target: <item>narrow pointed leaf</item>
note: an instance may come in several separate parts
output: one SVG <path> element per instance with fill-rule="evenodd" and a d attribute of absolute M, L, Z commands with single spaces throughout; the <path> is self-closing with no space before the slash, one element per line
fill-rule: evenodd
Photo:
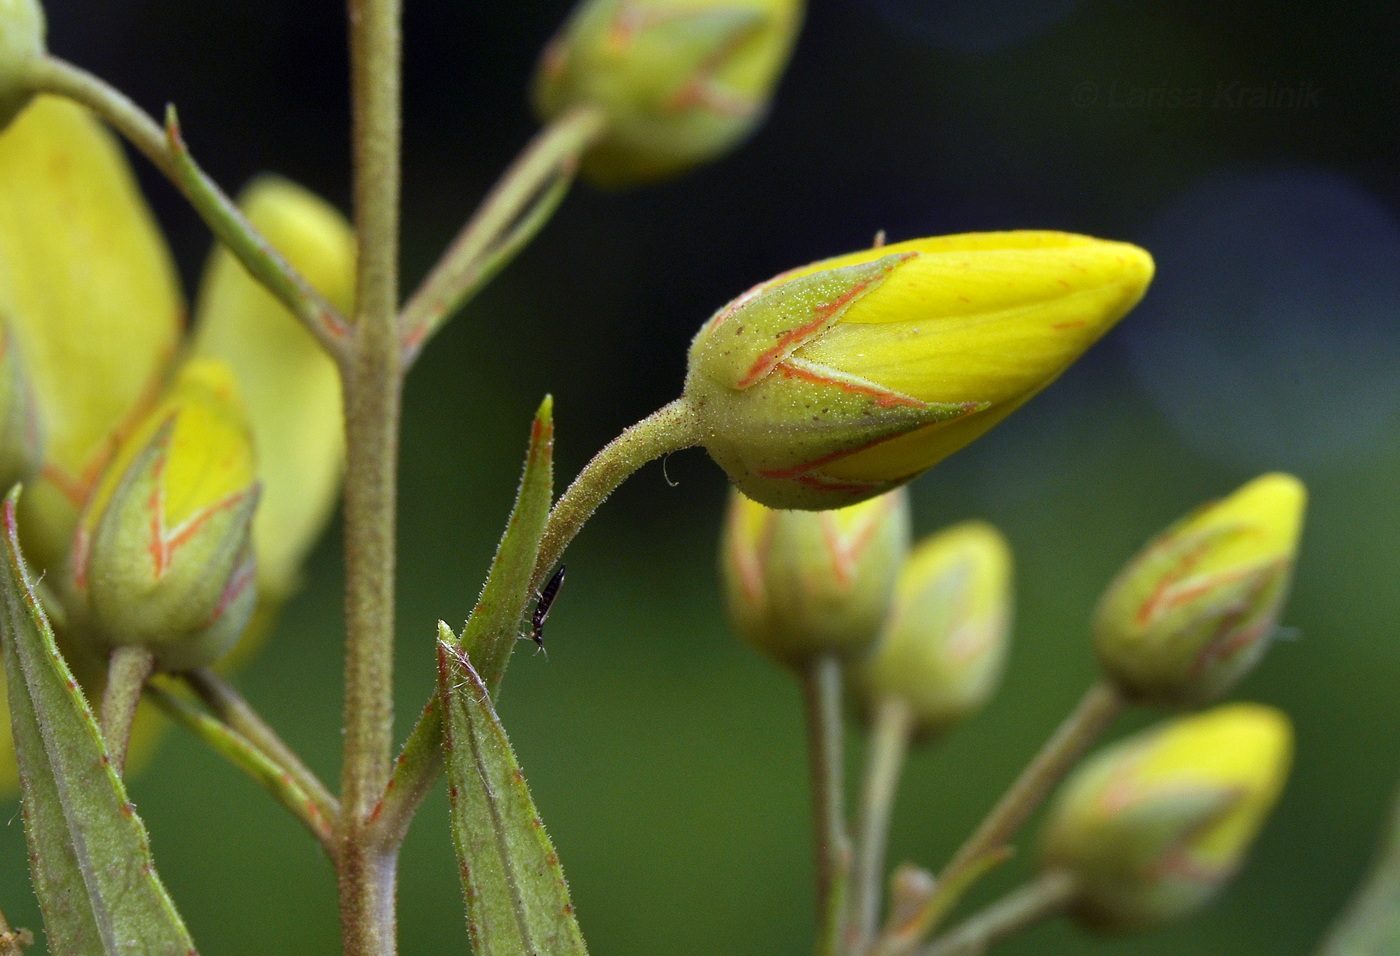
<path fill-rule="evenodd" d="M 531 438 L 517 499 L 479 599 L 463 630 L 461 642 L 493 698 L 503 676 L 515 643 L 520 634 L 524 610 L 532 594 L 531 580 L 541 539 L 552 500 L 552 460 L 553 442 L 552 397 L 546 396 L 538 410 L 532 426 Z"/>
<path fill-rule="evenodd" d="M 0 571 L 0 644 L 3 648 L 13 735 L 21 783 L 23 813 L 34 885 L 44 918 L 49 951 L 71 956 L 187 956 L 196 950 L 154 869 L 147 834 L 109 760 L 103 738 L 87 702 L 57 648 L 19 550 L 15 514 L 18 489 L 13 490 L 3 504 L 5 566 Z"/>
<path fill-rule="evenodd" d="M 439 694 L 446 703 L 444 744 L 451 802 L 451 822 L 467 906 L 468 927 L 475 956 L 586 956 L 587 951 L 575 919 L 564 876 L 557 856 L 540 819 L 511 746 L 495 712 L 486 686 L 465 655 L 450 642 L 438 641 Z"/>

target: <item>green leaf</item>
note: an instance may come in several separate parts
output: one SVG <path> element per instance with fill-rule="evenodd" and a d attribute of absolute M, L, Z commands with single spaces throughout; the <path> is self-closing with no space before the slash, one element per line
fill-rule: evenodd
<path fill-rule="evenodd" d="M 1398 795 L 1382 850 L 1369 875 L 1332 928 L 1318 951 L 1319 956 L 1395 956 L 1400 953 L 1400 795 Z"/>
<path fill-rule="evenodd" d="M 539 546 L 552 500 L 552 463 L 553 441 L 552 397 L 546 395 L 533 422 L 530 443 L 515 504 L 480 597 L 464 628 L 461 643 L 494 698 L 521 630 L 525 608 L 533 592 L 531 582 Z"/>
<path fill-rule="evenodd" d="M 0 574 L 0 646 L 4 653 L 12 728 L 21 784 L 23 812 L 34 886 L 44 918 L 49 951 L 66 956 L 186 956 L 196 949 L 154 869 L 146 832 L 110 762 L 101 732 L 82 693 L 57 648 L 20 552 L 15 517 L 18 487 L 5 500 L 2 512 L 6 563 Z"/>
<path fill-rule="evenodd" d="M 439 693 L 446 705 L 444 745 L 449 785 L 452 830 L 467 904 L 467 921 L 475 956 L 586 956 L 587 951 L 578 927 L 559 860 L 544 829 L 515 756 L 492 705 L 488 689 L 467 658 L 450 640 L 438 641 Z"/>

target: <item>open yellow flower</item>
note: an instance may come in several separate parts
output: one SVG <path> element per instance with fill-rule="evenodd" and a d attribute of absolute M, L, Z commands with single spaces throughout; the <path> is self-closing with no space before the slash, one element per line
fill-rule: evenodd
<path fill-rule="evenodd" d="M 118 447 L 165 392 L 181 350 L 225 362 L 246 405 L 264 498 L 252 528 L 255 549 L 269 556 L 258 564 L 259 617 L 263 620 L 293 590 L 300 563 L 325 524 L 337 495 L 342 450 L 340 393 L 330 361 L 299 323 L 221 250 L 215 252 L 201 289 L 194 344 L 182 342 L 185 306 L 170 255 L 112 135 L 84 109 L 51 97 L 38 97 L 0 137 L 0 319 L 7 330 L 5 362 L 15 361 L 32 401 L 33 443 L 0 441 L 0 453 L 14 455 L 13 448 L 42 448 L 42 460 L 21 497 L 21 536 L 29 563 L 53 585 L 51 615 L 67 648 L 91 642 L 77 631 L 87 612 L 85 596 L 61 588 L 78 524 Z M 338 309 L 350 306 L 355 254 L 349 225 L 326 204 L 284 180 L 260 180 L 241 202 L 254 224 Z M 0 685 L 0 793 L 14 787 L 14 766 Z M 0 474 L 32 470 L 26 463 L 4 460 Z"/>
<path fill-rule="evenodd" d="M 704 446 L 746 494 L 774 508 L 820 509 L 843 506 L 902 484 L 979 436 L 1051 382 L 1141 299 L 1154 271 L 1148 253 L 1132 245 L 1055 232 L 1006 232 L 921 239 L 850 254 L 797 268 L 757 286 L 719 310 L 698 333 L 690 349 L 686 397 L 701 417 Z"/>

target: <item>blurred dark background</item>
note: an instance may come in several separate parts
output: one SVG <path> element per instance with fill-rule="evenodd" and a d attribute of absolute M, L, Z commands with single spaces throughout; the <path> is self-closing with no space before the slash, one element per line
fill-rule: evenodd
<path fill-rule="evenodd" d="M 472 604 L 513 495 L 530 413 L 545 391 L 556 397 L 560 483 L 620 429 L 678 394 L 689 335 L 712 310 L 756 281 L 801 262 L 863 246 L 882 228 L 894 240 L 962 230 L 1049 227 L 1137 241 L 1157 255 L 1159 276 L 1145 303 L 1068 375 L 1005 425 L 914 484 L 919 532 L 975 515 L 997 522 L 1018 552 L 1017 643 L 999 700 L 936 750 L 915 755 L 901 794 L 892 858 L 939 864 L 1093 677 L 1085 624 L 1103 583 L 1142 541 L 1180 513 L 1269 469 L 1295 470 L 1313 492 L 1288 633 L 1236 695 L 1282 706 L 1297 722 L 1298 758 L 1289 790 L 1237 884 L 1199 919 L 1153 936 L 1099 942 L 1056 923 L 1004 947 L 1008 954 L 1299 954 L 1309 952 L 1365 866 L 1398 772 L 1400 564 L 1400 187 L 1399 5 L 1383 2 L 825 0 L 814 5 L 768 124 L 738 153 L 675 182 L 624 194 L 577 189 L 539 240 L 439 338 L 413 373 L 405 416 L 398 696 L 400 736 L 429 692 L 435 619 L 459 624 Z M 549 623 L 550 658 L 519 656 L 501 710 L 563 858 L 592 950 L 601 954 L 802 954 L 812 947 L 807 804 L 796 689 L 782 673 L 735 645 L 720 617 L 712 564 L 725 483 L 700 452 L 670 460 L 671 489 L 652 465 L 617 494 L 569 553 L 569 581 Z M 348 209 L 346 62 L 342 5 L 281 0 L 47 0 L 52 50 L 108 78 L 153 112 L 173 99 L 196 157 L 230 190 L 263 169 L 291 175 Z M 311 842 L 252 785 L 175 731 L 133 787 L 161 869 L 206 955 L 338 951 L 331 871 Z M 567 11 L 563 0 L 479 3 L 408 0 L 404 276 L 410 288 L 535 127 L 523 94 L 537 51 Z M 329 780 L 338 774 L 340 682 L 339 539 L 332 530 L 266 651 L 239 676 L 248 695 Z M 440 792 L 417 821 L 403 863 L 401 930 L 405 954 L 468 951 Z M 143 164 L 137 166 L 191 288 L 210 244 L 205 228 Z M 20 926 L 40 924 L 26 878 L 17 806 L 0 809 L 0 906 Z M 1024 859 L 991 880 L 991 893 L 1025 875 Z"/>

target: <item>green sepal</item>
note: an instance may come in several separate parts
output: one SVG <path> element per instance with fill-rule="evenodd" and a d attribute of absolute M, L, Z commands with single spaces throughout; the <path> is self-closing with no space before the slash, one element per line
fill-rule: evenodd
<path fill-rule="evenodd" d="M 43 914 L 50 952 L 73 956 L 187 956 L 196 952 L 187 931 L 154 868 L 147 835 L 111 762 L 92 711 L 58 650 L 20 552 L 15 513 L 19 490 L 17 486 L 4 501 L 5 566 L 0 604 L 0 647 L 4 651 L 9 703 L 34 888 Z"/>
<path fill-rule="evenodd" d="M 692 343 L 689 359 L 690 368 L 731 389 L 746 389 L 765 378 L 777 364 L 836 324 L 855 303 L 884 283 L 910 255 L 896 253 L 873 260 L 835 268 L 817 270 L 790 280 L 781 275 L 730 302 L 711 317 Z"/>
<path fill-rule="evenodd" d="M 449 786 L 451 828 L 466 901 L 468 928 L 475 956 L 587 956 L 587 950 L 577 924 L 561 866 L 533 802 L 519 764 L 494 709 L 487 686 L 449 635 L 438 642 L 439 696 L 444 702 L 444 750 Z"/>
<path fill-rule="evenodd" d="M 531 437 L 516 501 L 478 601 L 463 629 L 461 645 L 494 698 L 520 633 L 524 610 L 533 592 L 532 581 L 539 546 L 552 501 L 552 463 L 553 441 L 552 396 L 545 396 L 532 423 Z"/>

